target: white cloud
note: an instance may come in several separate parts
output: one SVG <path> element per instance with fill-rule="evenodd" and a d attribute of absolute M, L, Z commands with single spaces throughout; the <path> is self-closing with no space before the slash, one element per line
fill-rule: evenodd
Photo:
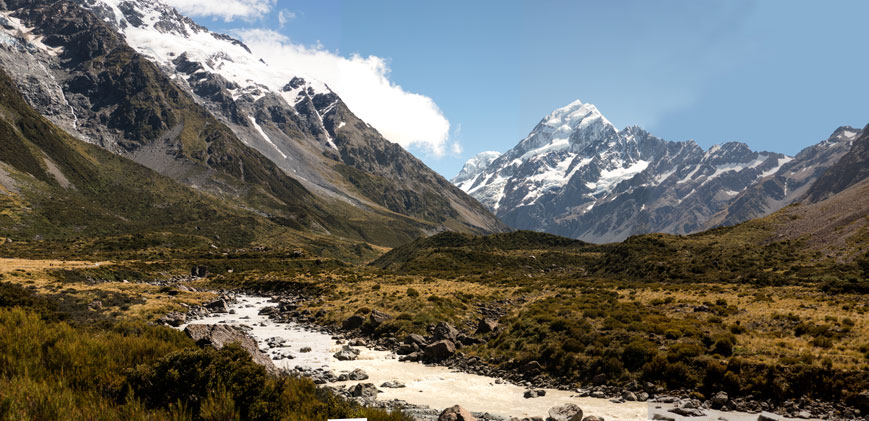
<path fill-rule="evenodd" d="M 265 58 L 271 67 L 287 69 L 289 73 L 320 80 L 337 93 L 357 116 L 377 129 L 384 137 L 405 147 L 418 147 L 438 157 L 444 156 L 448 150 L 454 152 L 461 149 L 459 144 L 449 142 L 450 124 L 433 100 L 426 96 L 406 91 L 389 79 L 390 69 L 385 59 L 374 56 L 363 57 L 355 54 L 347 58 L 318 46 L 308 47 L 292 43 L 288 38 L 274 31 L 261 29 L 235 31 L 238 36 L 248 45 L 255 54 Z"/>
<path fill-rule="evenodd" d="M 220 18 L 228 22 L 240 18 L 246 20 L 252 20 L 260 18 L 269 13 L 276 4 L 276 0 L 166 0 L 166 2 L 174 7 L 184 14 L 192 16 L 196 16 Z"/>
<path fill-rule="evenodd" d="M 295 13 L 287 9 L 283 9 L 279 11 L 278 16 L 279 25 L 282 27 L 290 20 L 294 19 L 297 15 Z"/>

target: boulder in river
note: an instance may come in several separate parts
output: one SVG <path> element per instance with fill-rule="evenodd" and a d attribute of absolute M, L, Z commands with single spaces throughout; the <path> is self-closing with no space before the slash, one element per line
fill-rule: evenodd
<path fill-rule="evenodd" d="M 356 359 L 361 351 L 354 349 L 347 345 L 344 345 L 341 350 L 333 356 L 340 361 L 351 361 Z"/>
<path fill-rule="evenodd" d="M 729 398 L 728 394 L 724 391 L 720 391 L 713 396 L 711 400 L 712 408 L 719 409 L 724 406 L 728 402 Z"/>
<path fill-rule="evenodd" d="M 232 343 L 236 343 L 248 352 L 255 363 L 262 365 L 271 373 L 277 373 L 279 371 L 270 358 L 260 351 L 255 340 L 242 330 L 233 326 L 222 324 L 193 324 L 186 327 L 183 331 L 200 346 L 210 346 L 216 349 L 221 349 L 226 345 Z"/>
<path fill-rule="evenodd" d="M 441 340 L 439 341 L 427 346 L 424 350 L 425 359 L 432 361 L 441 361 L 454 355 L 456 351 L 454 343 L 448 340 Z"/>
<path fill-rule="evenodd" d="M 396 381 L 388 381 L 383 383 L 380 387 L 385 388 L 402 388 L 406 387 L 403 383 Z"/>
<path fill-rule="evenodd" d="M 549 418 L 548 416 L 547 421 L 583 421 L 583 411 L 578 405 L 571 403 L 565 404 L 551 408 L 548 412 Z"/>
<path fill-rule="evenodd" d="M 445 409 L 438 417 L 438 421 L 476 421 L 476 419 L 471 415 L 469 411 L 458 405 Z"/>
<path fill-rule="evenodd" d="M 370 383 L 360 383 L 352 388 L 351 392 L 351 396 L 355 397 L 370 398 L 374 398 L 379 392 L 374 384 Z"/>
<path fill-rule="evenodd" d="M 229 310 L 226 301 L 222 299 L 218 299 L 203 305 L 206 309 L 213 313 L 228 313 Z"/>
<path fill-rule="evenodd" d="M 759 414 L 757 420 L 758 421 L 778 421 L 778 419 L 764 414 Z"/>
<path fill-rule="evenodd" d="M 369 377 L 366 372 L 361 369 L 357 368 L 352 371 L 348 374 L 348 380 L 357 380 L 355 381 L 367 380 Z"/>
<path fill-rule="evenodd" d="M 347 330 L 353 330 L 361 327 L 364 322 L 364 318 L 359 315 L 353 315 L 346 319 L 342 323 L 342 329 Z"/>

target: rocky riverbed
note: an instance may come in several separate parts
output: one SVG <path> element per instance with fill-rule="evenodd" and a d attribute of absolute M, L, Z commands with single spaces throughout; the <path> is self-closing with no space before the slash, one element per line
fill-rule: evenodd
<path fill-rule="evenodd" d="M 280 314 L 281 306 L 276 299 L 249 295 L 234 295 L 205 306 L 173 321 L 174 325 L 184 330 L 189 324 L 233 326 L 254 338 L 261 352 L 267 356 L 278 369 L 309 377 L 343 395 L 369 405 L 391 408 L 401 408 L 420 420 L 434 420 L 443 409 L 458 404 L 483 419 L 546 419 L 554 407 L 572 403 L 582 408 L 585 416 L 596 416 L 608 420 L 648 420 L 653 419 L 694 420 L 779 420 L 790 419 L 764 412 L 715 411 L 710 403 L 684 398 L 657 396 L 650 399 L 645 396 L 628 395 L 616 397 L 600 388 L 590 390 L 565 390 L 549 387 L 532 387 L 494 377 L 458 371 L 446 366 L 407 361 L 396 354 L 396 347 L 370 345 L 362 338 L 349 338 L 338 332 L 328 332 L 317 327 L 290 321 Z M 814 419 L 811 413 L 805 411 L 798 419 Z M 727 396 L 718 396 L 718 400 L 727 400 Z M 284 312 L 290 306 L 284 301 Z"/>

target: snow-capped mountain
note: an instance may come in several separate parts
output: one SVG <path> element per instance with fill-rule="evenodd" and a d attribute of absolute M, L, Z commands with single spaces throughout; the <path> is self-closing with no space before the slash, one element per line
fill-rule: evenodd
<path fill-rule="evenodd" d="M 314 221 L 306 220 L 307 228 L 358 237 L 383 244 L 396 244 L 422 234 L 449 229 L 479 233 L 504 230 L 505 226 L 485 208 L 399 146 L 383 138 L 374 128 L 357 118 L 336 93 L 314 77 L 290 69 L 273 67 L 237 40 L 201 27 L 160 0 L 7 0 L 0 3 L 0 63 L 16 83 L 26 100 L 39 112 L 75 136 L 127 157 L 197 189 L 243 199 L 243 206 L 295 226 L 303 217 L 292 213 L 302 208 L 320 216 Z M 390 229 L 370 234 L 353 225 L 372 219 L 394 222 Z"/>
<path fill-rule="evenodd" d="M 496 159 L 502 154 L 495 151 L 485 151 L 480 153 L 479 153 L 467 161 L 459 173 L 453 179 L 449 180 L 463 190 L 467 190 L 464 187 L 465 184 L 472 185 L 477 176 L 483 171 Z"/>
<path fill-rule="evenodd" d="M 716 218 L 719 223 L 734 223 L 769 213 L 795 200 L 821 172 L 844 154 L 850 146 L 848 134 L 857 130 L 842 128 L 828 140 L 793 157 L 777 153 L 752 151 L 743 143 L 731 142 L 715 146 L 705 151 L 692 141 L 674 142 L 662 140 L 635 126 L 618 130 L 592 105 L 576 101 L 549 114 L 517 146 L 500 156 L 471 179 L 456 184 L 492 209 L 503 221 L 516 228 L 545 231 L 593 242 L 619 241 L 631 235 L 650 232 L 689 233 L 708 227 Z M 737 199 L 750 194 L 754 187 L 770 180 L 780 180 L 791 187 L 774 198 L 770 193 L 754 206 L 744 206 L 742 210 L 730 209 Z M 731 217 L 721 216 L 728 211 L 732 213 Z"/>

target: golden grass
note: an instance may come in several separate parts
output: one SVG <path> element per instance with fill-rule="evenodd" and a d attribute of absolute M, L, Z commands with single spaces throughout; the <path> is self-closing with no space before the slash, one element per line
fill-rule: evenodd
<path fill-rule="evenodd" d="M 85 300 L 95 300 L 98 292 L 109 292 L 121 294 L 136 298 L 143 299 L 144 303 L 125 306 L 108 306 L 102 309 L 122 318 L 140 318 L 148 320 L 154 320 L 171 311 L 186 311 L 186 307 L 202 303 L 215 297 L 215 293 L 202 291 L 197 287 L 198 292 L 177 290 L 175 296 L 161 290 L 161 286 L 135 282 L 103 282 L 94 284 L 59 280 L 48 271 L 59 269 L 83 269 L 110 266 L 114 263 L 103 262 L 22 259 L 0 259 L 0 273 L 4 273 L 4 280 L 35 287 L 39 294 L 48 294 L 60 292 Z M 127 262 L 117 262 L 120 265 Z"/>
<path fill-rule="evenodd" d="M 709 314 L 708 318 L 719 317 L 726 326 L 737 324 L 745 327 L 747 331 L 736 335 L 738 340 L 734 354 L 756 362 L 775 363 L 783 358 L 800 358 L 810 354 L 817 363 L 829 358 L 835 368 L 848 369 L 868 369 L 869 363 L 859 348 L 869 344 L 869 313 L 862 310 L 866 298 L 855 295 L 839 295 L 832 297 L 816 289 L 796 286 L 760 287 L 736 285 L 723 285 L 707 290 L 637 289 L 634 298 L 651 306 L 653 300 L 673 299 L 672 304 L 656 304 L 670 317 L 698 316 L 698 313 L 688 312 L 678 304 L 698 305 L 723 299 L 730 305 L 735 305 L 739 310 L 735 315 L 715 316 Z M 834 340 L 832 348 L 822 348 L 811 345 L 811 335 L 794 336 L 793 325 L 800 322 L 834 325 L 842 328 L 845 318 L 854 322 L 851 331 L 838 340 Z M 789 315 L 797 317 L 799 321 L 784 322 Z M 622 293 L 622 298 L 627 300 L 630 295 Z"/>

